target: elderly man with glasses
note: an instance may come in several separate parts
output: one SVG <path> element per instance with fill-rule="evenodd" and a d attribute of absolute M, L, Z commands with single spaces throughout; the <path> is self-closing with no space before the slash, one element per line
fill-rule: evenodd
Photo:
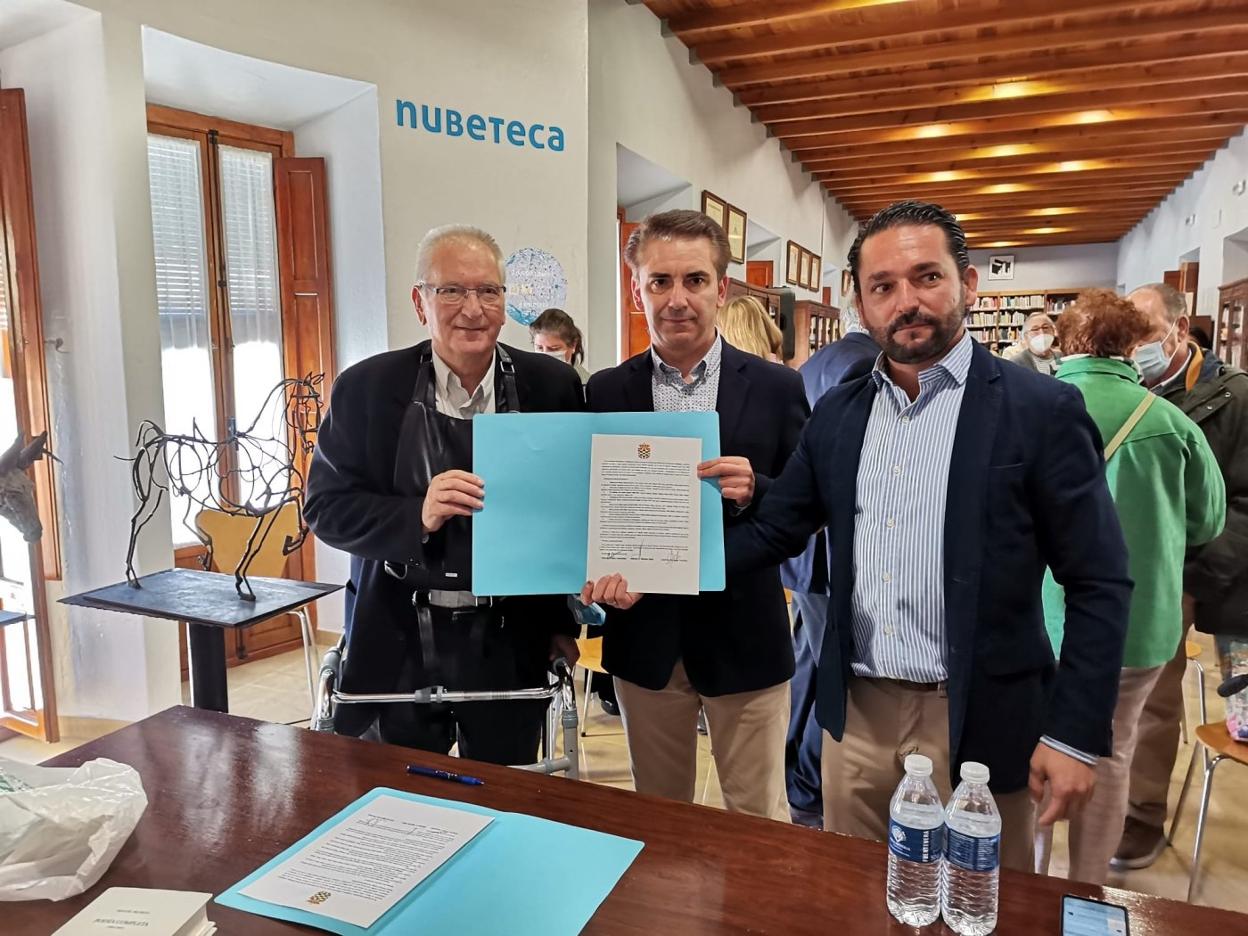
<path fill-rule="evenodd" d="M 310 527 L 322 541 L 351 555 L 341 689 L 350 692 L 402 692 L 432 685 L 464 690 L 513 689 L 546 685 L 545 667 L 554 652 L 575 659 L 575 624 L 562 597 L 478 598 L 471 591 L 471 516 L 487 496 L 481 478 L 472 474 L 471 419 L 482 412 L 573 411 L 583 408 L 582 382 L 572 368 L 554 358 L 502 345 L 498 339 L 505 315 L 505 277 L 501 250 L 489 233 L 464 225 L 431 230 L 419 244 L 412 297 L 418 317 L 431 336 L 416 346 L 375 355 L 345 370 L 336 380 L 308 478 L 306 512 Z M 446 754 L 457 741 L 461 756 L 503 764 L 523 764 L 535 760 L 546 703 L 473 703 L 461 705 L 351 705 L 338 708 L 334 730 Z"/>

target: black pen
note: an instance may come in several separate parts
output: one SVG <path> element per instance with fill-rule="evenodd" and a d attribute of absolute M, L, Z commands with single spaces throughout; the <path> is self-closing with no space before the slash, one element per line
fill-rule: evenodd
<path fill-rule="evenodd" d="M 486 784 L 484 780 L 474 777 L 455 773 L 443 770 L 408 764 L 406 769 L 409 774 L 430 777 L 468 785 L 478 786 Z"/>

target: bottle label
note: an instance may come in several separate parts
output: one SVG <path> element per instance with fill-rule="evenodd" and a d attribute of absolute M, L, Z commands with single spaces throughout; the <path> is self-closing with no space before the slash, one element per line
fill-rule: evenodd
<path fill-rule="evenodd" d="M 889 850 L 900 859 L 921 863 L 931 863 L 939 860 L 944 852 L 944 825 L 931 829 L 916 829 L 904 826 L 890 819 L 889 836 Z"/>
<path fill-rule="evenodd" d="M 946 855 L 949 862 L 962 870 L 984 872 L 996 870 L 999 864 L 999 852 L 1000 834 L 982 837 L 969 835 L 950 828 L 946 834 Z"/>

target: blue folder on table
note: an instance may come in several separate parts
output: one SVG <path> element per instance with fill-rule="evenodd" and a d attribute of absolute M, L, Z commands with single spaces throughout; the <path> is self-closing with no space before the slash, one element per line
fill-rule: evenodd
<path fill-rule="evenodd" d="M 303 924 L 345 936 L 420 934 L 424 936 L 559 936 L 579 933 L 644 846 L 640 842 L 535 817 L 379 787 L 331 817 L 298 842 L 216 898 L 216 903 L 262 916 Z M 382 794 L 493 817 L 493 821 L 444 864 L 367 929 L 302 910 L 261 901 L 242 895 L 240 890 L 360 808 Z"/>
<path fill-rule="evenodd" d="M 480 415 L 473 419 L 473 471 L 485 481 L 485 508 L 473 516 L 472 591 L 478 595 L 578 594 L 585 582 L 588 551 L 589 497 L 592 435 L 599 434 L 701 438 L 703 461 L 720 455 L 719 418 L 716 412 L 625 412 L 621 413 L 509 413 Z M 725 570 L 722 497 L 715 481 L 701 481 L 699 590 L 722 591 L 725 587 Z"/>

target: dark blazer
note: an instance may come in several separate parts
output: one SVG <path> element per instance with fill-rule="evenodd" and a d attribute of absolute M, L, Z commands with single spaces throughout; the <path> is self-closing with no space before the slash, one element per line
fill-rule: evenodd
<path fill-rule="evenodd" d="M 608 609 L 604 637 L 604 668 L 615 676 L 655 691 L 667 685 L 677 660 L 682 660 L 691 683 L 700 694 L 711 696 L 768 688 L 789 679 L 795 670 L 789 620 L 776 564 L 776 560 L 728 577 L 726 591 L 687 596 L 648 595 L 629 611 Z M 798 373 L 739 350 L 724 342 L 716 411 L 720 414 L 721 454 L 748 457 L 756 474 L 754 502 L 740 515 L 724 502 L 725 528 L 742 523 L 762 498 L 792 452 L 809 411 Z M 596 412 L 653 410 L 652 359 L 649 349 L 614 368 L 592 375 L 586 389 L 588 407 Z"/>
<path fill-rule="evenodd" d="M 812 409 L 828 390 L 868 374 L 873 368 L 881 349 L 867 333 L 852 332 L 823 347 L 805 362 L 799 370 L 804 382 L 808 402 Z M 781 566 L 781 579 L 784 586 L 796 592 L 809 593 L 822 593 L 826 591 L 828 576 L 828 561 L 826 535 L 817 534 L 810 539 L 806 549 L 799 556 L 786 560 Z"/>
<path fill-rule="evenodd" d="M 1126 548 L 1104 475 L 1101 439 L 1076 388 L 1004 363 L 976 344 L 957 425 L 948 482 L 944 543 L 944 566 L 951 772 L 955 784 L 962 761 L 980 761 L 991 768 L 993 790 L 1007 793 L 1027 786 L 1030 756 L 1042 734 L 1079 750 L 1104 756 L 1111 754 L 1111 730 L 1131 594 Z M 852 625 L 853 545 L 859 458 L 876 387 L 870 376 L 829 391 L 817 406 L 795 454 L 750 521 L 727 531 L 728 574 L 765 565 L 801 550 L 812 530 L 827 522 L 832 557 L 829 618 L 820 662 L 816 713 L 819 723 L 839 740 L 845 732 L 847 683 L 854 649 Z M 1067 617 L 1060 666 L 1056 666 L 1042 616 L 1041 583 L 1046 564 L 1067 591 Z"/>
<path fill-rule="evenodd" d="M 396 681 L 410 633 L 414 633 L 413 581 L 399 581 L 384 571 L 385 561 L 412 566 L 417 576 L 424 558 L 439 549 L 442 530 L 422 542 L 423 490 L 397 490 L 395 465 L 400 429 L 413 393 L 419 357 L 428 343 L 378 354 L 350 367 L 335 380 L 329 408 L 322 423 L 307 482 L 306 518 L 313 533 L 329 545 L 351 554 L 351 578 L 348 584 L 346 625 L 356 689 L 373 688 L 382 692 Z M 579 411 L 584 407 L 581 381 L 572 368 L 547 356 L 507 347 L 515 366 L 517 394 L 522 412 Z M 563 596 L 505 599 L 504 610 L 508 623 L 554 632 L 578 633 Z M 503 399 L 502 375 L 495 367 L 496 399 Z M 366 673 L 367 687 L 360 684 L 359 673 Z"/>

